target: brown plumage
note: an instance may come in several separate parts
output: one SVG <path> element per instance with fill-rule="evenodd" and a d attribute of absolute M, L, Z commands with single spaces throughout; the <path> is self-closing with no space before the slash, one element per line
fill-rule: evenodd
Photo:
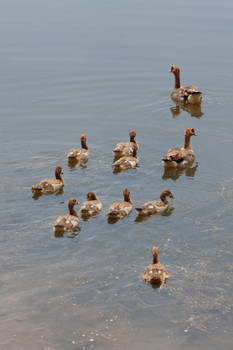
<path fill-rule="evenodd" d="M 80 210 L 83 217 L 87 217 L 95 215 L 99 213 L 102 209 L 102 204 L 98 197 L 97 197 L 95 193 L 91 192 L 88 192 L 87 195 L 87 201 L 85 201 L 82 205 Z"/>
<path fill-rule="evenodd" d="M 69 215 L 60 215 L 55 221 L 53 227 L 54 232 L 64 233 L 65 232 L 72 232 L 76 230 L 77 229 L 79 220 L 78 215 L 74 209 L 74 205 L 78 204 L 78 201 L 74 198 L 70 198 L 68 202 Z"/>
<path fill-rule="evenodd" d="M 55 168 L 55 178 L 47 178 L 36 184 L 37 185 L 32 186 L 32 193 L 37 195 L 44 194 L 50 194 L 58 192 L 63 188 L 64 184 L 64 182 L 61 176 L 62 173 L 63 175 L 62 168 L 59 166 Z"/>
<path fill-rule="evenodd" d="M 160 285 L 160 289 L 164 284 L 165 282 L 170 276 L 163 265 L 159 263 L 158 258 L 159 248 L 155 246 L 152 249 L 153 260 L 152 264 L 150 264 L 146 267 L 142 277 L 145 281 L 152 284 L 156 284 Z"/>
<path fill-rule="evenodd" d="M 180 81 L 180 70 L 178 66 L 171 66 L 171 70 L 169 71 L 174 74 L 175 80 L 175 85 L 173 90 L 171 94 L 171 98 L 175 101 L 181 101 L 188 104 L 200 104 L 202 99 L 202 93 L 196 88 L 198 87 L 192 86 L 182 87 Z"/>
<path fill-rule="evenodd" d="M 68 161 L 72 163 L 72 162 L 79 163 L 80 165 L 85 163 L 88 161 L 89 151 L 88 147 L 86 143 L 86 135 L 84 134 L 82 134 L 80 138 L 81 144 L 81 148 L 72 148 L 68 153 L 67 157 Z"/>
<path fill-rule="evenodd" d="M 113 151 L 115 158 L 117 159 L 121 157 L 127 156 L 131 156 L 133 155 L 134 147 L 136 147 L 137 152 L 139 148 L 139 146 L 135 139 L 136 135 L 136 131 L 134 130 L 129 131 L 130 141 L 126 142 L 121 142 L 116 145 L 114 150 Z"/>
<path fill-rule="evenodd" d="M 121 219 L 130 214 L 132 210 L 133 204 L 130 198 L 130 192 L 126 187 L 123 192 L 124 199 L 123 201 L 119 201 L 112 204 L 106 214 L 109 218 L 116 219 L 116 220 Z"/>
<path fill-rule="evenodd" d="M 155 214 L 161 214 L 165 212 L 169 207 L 169 202 L 167 201 L 167 197 L 172 198 L 173 198 L 173 196 L 169 189 L 168 191 L 167 189 L 165 190 L 163 190 L 160 195 L 160 201 L 153 201 L 147 202 L 143 205 L 141 207 L 135 208 L 137 211 L 139 216 L 147 216 Z"/>
<path fill-rule="evenodd" d="M 129 169 L 136 168 L 138 164 L 139 161 L 137 157 L 137 149 L 136 144 L 133 148 L 133 152 L 132 156 L 126 156 L 122 157 L 113 163 L 112 166 L 114 172 L 118 172 L 123 171 Z"/>
<path fill-rule="evenodd" d="M 192 128 L 186 128 L 184 136 L 185 141 L 184 142 L 184 147 L 180 148 L 173 148 L 169 149 L 166 157 L 162 159 L 163 162 L 166 167 L 182 167 L 187 165 L 193 162 L 195 158 L 195 154 L 190 144 L 190 140 L 191 136 L 197 136 L 194 129 Z"/>

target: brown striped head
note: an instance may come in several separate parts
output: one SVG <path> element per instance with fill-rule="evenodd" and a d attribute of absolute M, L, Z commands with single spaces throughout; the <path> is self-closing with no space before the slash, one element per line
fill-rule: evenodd
<path fill-rule="evenodd" d="M 88 201 L 97 200 L 97 197 L 95 193 L 93 192 L 88 192 L 87 195 L 87 199 Z"/>

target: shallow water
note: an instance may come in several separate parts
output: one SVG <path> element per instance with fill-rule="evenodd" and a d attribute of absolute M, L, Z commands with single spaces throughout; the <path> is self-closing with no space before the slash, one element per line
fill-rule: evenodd
<path fill-rule="evenodd" d="M 1 266 L 1 302 L 0 348 L 10 350 L 21 349 L 28 350 L 110 349 L 175 350 L 232 350 L 233 309 L 233 267 L 232 218 L 233 196 L 232 163 L 233 126 L 232 115 L 233 2 L 225 0 L 221 2 L 213 0 L 189 2 L 183 0 L 162 2 L 148 1 L 49 1 L 13 1 L 1 2 L 0 25 L 1 47 L 0 63 L 1 75 L 0 85 L 1 151 L 0 205 L 1 225 L 0 246 Z M 151 199 L 157 199 L 162 188 L 169 188 L 175 196 L 171 215 L 154 217 L 141 222 L 136 221 L 136 210 L 127 218 L 113 225 L 108 224 L 105 213 L 111 202 L 122 199 L 122 191 L 125 186 L 130 188 L 135 207 Z M 76 237 L 55 238 L 51 227 L 56 217 L 67 210 L 67 200 L 72 196 L 83 202 L 88 191 L 95 191 L 103 202 L 104 210 L 95 218 L 80 223 L 81 230 Z M 184 173 L 165 174 L 160 159 L 170 147 L 182 145 L 184 129 L 193 126 L 199 135 L 191 140 L 198 164 Z M 181 66 L 181 81 L 185 84 L 196 84 L 204 93 L 201 113 L 194 114 L 174 105 L 169 96 L 174 80 L 168 72 L 172 63 Z M 112 174 L 112 149 L 117 142 L 127 140 L 131 128 L 136 128 L 140 151 L 140 165 L 137 169 L 119 174 Z M 145 266 L 151 262 L 151 248 L 154 244 L 160 246 L 160 259 L 172 276 L 162 290 L 154 289 L 140 280 Z M 31 185 L 45 177 L 52 176 L 56 165 L 63 166 L 65 185 L 63 194 L 40 197 L 37 201 L 32 198 Z M 86 168 L 68 168 L 66 154 L 70 148 L 79 145 L 80 133 L 86 133 L 91 154 Z"/>

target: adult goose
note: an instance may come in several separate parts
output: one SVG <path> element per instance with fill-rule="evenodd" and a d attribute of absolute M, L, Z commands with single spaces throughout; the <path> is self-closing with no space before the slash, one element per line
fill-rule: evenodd
<path fill-rule="evenodd" d="M 191 137 L 194 136 L 198 136 L 193 128 L 186 128 L 184 136 L 184 147 L 180 148 L 173 148 L 169 149 L 167 154 L 166 157 L 162 158 L 163 164 L 167 167 L 182 167 L 187 165 L 193 162 L 195 158 L 195 154 L 194 151 L 191 146 L 190 141 Z"/>
<path fill-rule="evenodd" d="M 180 71 L 179 67 L 174 65 L 175 66 L 171 66 L 170 72 L 174 74 L 175 81 L 175 85 L 173 90 L 171 93 L 171 98 L 175 101 L 181 101 L 188 104 L 200 104 L 202 99 L 202 93 L 198 90 L 196 86 L 192 86 L 182 87 L 180 81 Z"/>

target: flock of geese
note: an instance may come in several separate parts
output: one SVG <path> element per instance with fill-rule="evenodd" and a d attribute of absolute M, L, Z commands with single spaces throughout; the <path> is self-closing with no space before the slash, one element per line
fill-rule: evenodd
<path fill-rule="evenodd" d="M 129 142 L 121 142 L 116 145 L 113 152 L 116 161 L 112 164 L 113 172 L 120 172 L 137 167 L 139 161 L 137 155 L 139 148 L 139 144 L 135 141 L 136 133 L 134 129 L 129 132 Z M 196 157 L 190 143 L 191 136 L 198 136 L 193 128 L 186 128 L 184 136 L 184 146 L 180 148 L 177 147 L 169 149 L 166 156 L 162 159 L 165 169 L 174 168 L 184 168 L 191 165 Z M 175 81 L 175 86 L 170 96 L 175 101 L 183 103 L 186 105 L 201 105 L 201 92 L 194 86 L 182 87 L 180 81 L 180 69 L 176 66 L 172 66 L 170 72 L 174 73 Z M 70 198 L 68 202 L 68 207 L 69 211 L 68 215 L 60 215 L 55 221 L 53 227 L 54 232 L 60 234 L 67 232 L 73 232 L 78 229 L 79 217 L 73 206 L 78 205 L 78 201 L 74 198 Z M 163 285 L 169 276 L 165 268 L 158 260 L 159 247 L 152 247 L 153 262 L 147 266 L 142 277 L 145 281 L 154 284 Z M 144 217 L 152 215 L 160 215 L 164 213 L 168 210 L 170 204 L 168 199 L 173 197 L 172 193 L 167 188 L 160 193 L 160 201 L 149 201 L 139 207 L 135 208 L 139 217 Z M 46 178 L 32 187 L 32 193 L 37 197 L 41 195 L 57 193 L 63 189 L 64 183 L 62 176 L 62 169 L 59 165 L 55 170 L 55 178 Z M 133 208 L 133 203 L 130 197 L 130 192 L 128 188 L 123 189 L 123 200 L 115 202 L 112 204 L 106 213 L 110 221 L 115 222 L 129 215 Z M 89 151 L 87 144 L 86 135 L 82 134 L 80 138 L 81 144 L 81 148 L 72 148 L 67 155 L 67 159 L 70 165 L 75 166 L 83 165 L 88 161 Z M 83 218 L 89 218 L 95 216 L 102 210 L 103 206 L 100 200 L 94 192 L 88 192 L 86 201 L 81 206 L 80 211 Z"/>

